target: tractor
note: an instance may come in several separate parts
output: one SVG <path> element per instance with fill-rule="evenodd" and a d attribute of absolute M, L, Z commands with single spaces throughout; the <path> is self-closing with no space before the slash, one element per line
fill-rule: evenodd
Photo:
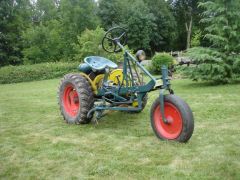
<path fill-rule="evenodd" d="M 160 92 L 151 106 L 150 115 L 150 120 L 152 128 L 156 136 L 162 140 L 170 140 L 180 142 L 186 142 L 191 138 L 194 128 L 194 119 L 193 114 L 188 104 L 179 97 L 175 95 L 171 87 L 167 66 L 162 66 L 161 72 L 161 76 L 157 78 L 152 75 L 140 62 L 146 57 L 144 51 L 138 51 L 136 57 L 131 54 L 125 46 L 127 43 L 127 31 L 121 27 L 113 27 L 106 32 L 102 40 L 102 48 L 109 53 L 113 53 L 122 52 L 124 57 L 122 64 L 122 68 L 118 68 L 117 64 L 106 58 L 98 56 L 90 56 L 85 58 L 83 63 L 78 66 L 80 73 L 71 73 L 64 76 L 60 83 L 58 94 L 58 101 L 63 118 L 67 123 L 76 124 L 88 124 L 94 119 L 96 122 L 110 111 L 117 111 L 133 113 L 140 113 L 147 104 L 149 92 L 159 90 Z"/>

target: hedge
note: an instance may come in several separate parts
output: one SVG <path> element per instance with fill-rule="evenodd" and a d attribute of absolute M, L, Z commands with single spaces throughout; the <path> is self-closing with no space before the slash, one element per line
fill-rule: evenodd
<path fill-rule="evenodd" d="M 31 65 L 11 66 L 7 66 L 0 68 L 0 84 L 7 84 L 12 83 L 25 82 L 39 80 L 43 80 L 57 78 L 61 77 L 66 74 L 70 72 L 76 72 L 79 63 L 73 63 L 59 62 L 57 63 L 44 63 Z"/>

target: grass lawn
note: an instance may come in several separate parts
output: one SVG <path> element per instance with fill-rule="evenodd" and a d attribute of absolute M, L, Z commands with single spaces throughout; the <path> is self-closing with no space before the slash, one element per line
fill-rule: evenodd
<path fill-rule="evenodd" d="M 174 142 L 163 142 L 156 138 L 150 126 L 150 107 L 154 99 L 158 96 L 158 92 L 154 92 L 149 95 L 149 103 L 143 112 L 139 114 L 130 114 L 118 112 L 112 112 L 101 120 L 98 125 L 92 124 L 80 126 L 65 124 L 60 116 L 56 99 L 57 88 L 59 79 L 6 85 L 0 85 L 0 179 L 92 179 L 187 179 L 240 179 L 240 85 L 209 86 L 201 83 L 197 84 L 187 80 L 175 80 L 171 82 L 176 93 L 188 102 L 194 113 L 195 119 L 195 130 L 188 144 L 181 144 Z"/>

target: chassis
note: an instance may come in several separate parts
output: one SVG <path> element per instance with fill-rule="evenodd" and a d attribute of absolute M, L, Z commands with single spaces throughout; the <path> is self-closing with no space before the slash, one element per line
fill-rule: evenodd
<path fill-rule="evenodd" d="M 115 27 L 106 32 L 105 36 L 103 37 L 102 44 L 103 49 L 110 53 L 118 52 L 122 51 L 124 56 L 123 67 L 122 69 L 117 69 L 118 67 L 115 63 L 105 58 L 97 56 L 90 56 L 85 58 L 84 63 L 79 66 L 80 74 L 69 74 L 65 75 L 60 84 L 58 94 L 58 99 L 61 112 L 66 122 L 78 124 L 84 124 L 88 123 L 93 119 L 98 120 L 105 115 L 106 110 L 122 111 L 139 113 L 143 110 L 147 102 L 147 96 L 150 91 L 160 90 L 159 96 L 156 99 L 152 105 L 150 115 L 151 123 L 153 130 L 158 138 L 165 140 L 174 140 L 180 142 L 187 142 L 190 138 L 193 132 L 194 126 L 193 114 L 189 106 L 180 97 L 176 96 L 171 88 L 170 79 L 168 76 L 168 70 L 167 66 L 162 66 L 162 74 L 161 78 L 156 78 L 143 66 L 141 64 L 124 46 L 127 42 L 127 32 L 122 27 Z"/>

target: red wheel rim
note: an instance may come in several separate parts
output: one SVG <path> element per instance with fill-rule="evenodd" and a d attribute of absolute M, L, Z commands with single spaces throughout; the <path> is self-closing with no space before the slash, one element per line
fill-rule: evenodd
<path fill-rule="evenodd" d="M 79 96 L 78 96 L 77 92 L 72 84 L 70 84 L 66 86 L 64 90 L 63 97 L 63 103 L 65 111 L 70 116 L 74 118 L 77 114 L 79 110 L 80 106 L 79 100 Z"/>
<path fill-rule="evenodd" d="M 181 114 L 177 107 L 172 104 L 168 102 L 165 102 L 164 105 L 164 112 L 165 116 L 169 122 L 170 123 L 164 123 L 162 119 L 160 108 L 160 105 L 159 105 L 155 108 L 153 116 L 154 120 L 154 123 L 157 131 L 163 138 L 171 140 L 172 139 L 176 139 L 180 134 L 182 130 L 183 123 L 182 119 Z"/>

